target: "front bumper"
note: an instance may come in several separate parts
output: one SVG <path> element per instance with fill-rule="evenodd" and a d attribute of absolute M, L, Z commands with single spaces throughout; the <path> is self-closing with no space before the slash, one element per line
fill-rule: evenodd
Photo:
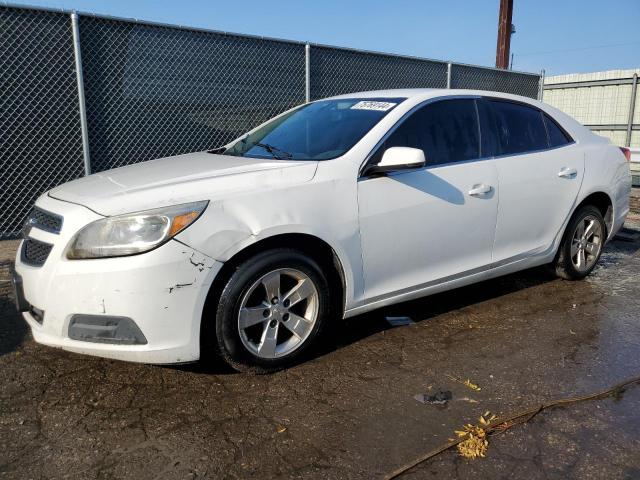
<path fill-rule="evenodd" d="M 28 311 L 30 306 L 24 297 L 24 293 L 22 277 L 14 271 L 12 271 L 11 279 L 13 290 L 16 307 L 17 311 L 22 313 Z"/>
<path fill-rule="evenodd" d="M 54 245 L 44 265 L 37 268 L 23 263 L 19 250 L 16 260 L 16 273 L 22 280 L 23 297 L 21 308 L 36 341 L 43 344 L 79 353 L 130 361 L 161 364 L 189 362 L 199 359 L 199 342 L 200 322 L 208 290 L 222 264 L 174 240 L 144 254 L 109 259 L 67 260 L 63 254 L 75 231 L 100 216 L 80 206 L 42 196 L 38 201 L 38 206 L 64 216 L 65 221 L 60 235 L 33 228 L 28 236 Z M 124 344 L 82 341 L 69 337 L 69 326 L 74 315 L 113 317 L 126 317 L 132 320 L 147 340 L 147 344 Z M 33 311 L 42 312 L 42 318 L 33 315 Z"/>

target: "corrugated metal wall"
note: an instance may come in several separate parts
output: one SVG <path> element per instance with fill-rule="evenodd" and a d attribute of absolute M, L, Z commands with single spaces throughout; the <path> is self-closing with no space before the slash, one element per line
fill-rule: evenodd
<path fill-rule="evenodd" d="M 574 74 L 546 77 L 544 84 L 543 100 L 570 115 L 596 133 L 611 139 L 616 144 L 624 146 L 627 140 L 627 132 L 630 109 L 632 105 L 633 78 L 635 74 L 640 74 L 640 69 L 633 70 L 615 70 L 582 74 Z M 630 147 L 640 147 L 640 88 L 636 88 L 635 110 L 632 117 L 632 129 L 630 139 Z"/>

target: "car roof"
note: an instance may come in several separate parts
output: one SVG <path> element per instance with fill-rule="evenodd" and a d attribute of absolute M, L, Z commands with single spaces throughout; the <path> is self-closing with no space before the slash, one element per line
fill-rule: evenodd
<path fill-rule="evenodd" d="M 570 116 L 552 106 L 532 98 L 507 93 L 485 90 L 429 88 L 412 88 L 410 89 L 392 89 L 355 92 L 332 97 L 329 99 L 384 98 L 403 98 L 410 100 L 410 104 L 414 105 L 433 98 L 442 98 L 460 96 L 480 96 L 501 98 L 527 104 L 544 111 L 561 124 L 570 134 L 573 138 L 582 141 L 594 141 L 602 139 L 594 135 L 586 128 Z"/>
<path fill-rule="evenodd" d="M 412 88 L 410 89 L 396 89 L 376 90 L 350 93 L 332 97 L 328 99 L 361 98 L 403 98 L 421 100 L 440 97 L 445 97 L 462 95 L 467 96 L 488 96 L 500 98 L 510 99 L 532 104 L 538 104 L 537 100 L 526 97 L 500 92 L 482 90 L 460 89 L 428 88 Z"/>

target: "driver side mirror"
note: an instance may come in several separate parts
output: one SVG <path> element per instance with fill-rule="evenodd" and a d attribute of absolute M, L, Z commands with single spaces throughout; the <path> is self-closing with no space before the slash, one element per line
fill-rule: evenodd
<path fill-rule="evenodd" d="M 423 150 L 409 147 L 391 147 L 385 151 L 379 163 L 369 167 L 366 173 L 381 173 L 400 170 L 419 168 L 424 166 L 426 162 Z"/>

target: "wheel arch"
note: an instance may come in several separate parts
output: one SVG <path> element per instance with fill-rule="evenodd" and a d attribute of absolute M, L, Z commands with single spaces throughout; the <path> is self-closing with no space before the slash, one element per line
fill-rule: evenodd
<path fill-rule="evenodd" d="M 586 195 L 574 209 L 570 218 L 582 207 L 586 205 L 592 205 L 600 211 L 605 221 L 605 226 L 607 230 L 607 237 L 612 229 L 614 216 L 613 213 L 613 202 L 611 196 L 603 190 L 596 190 Z"/>
<path fill-rule="evenodd" d="M 204 321 L 205 317 L 213 315 L 219 298 L 227 282 L 235 270 L 241 263 L 255 255 L 268 250 L 279 248 L 290 248 L 301 252 L 309 256 L 316 261 L 328 277 L 329 283 L 336 295 L 336 303 L 335 307 L 340 318 L 344 315 L 346 301 L 348 277 L 343 263 L 337 252 L 330 244 L 318 237 L 307 233 L 281 233 L 258 240 L 237 251 L 226 260 L 210 286 L 204 306 L 200 330 L 202 340 L 204 330 L 210 322 Z"/>
<path fill-rule="evenodd" d="M 566 219 L 563 227 L 556 238 L 553 245 L 554 258 L 557 259 L 562 242 L 567 234 L 567 230 L 571 220 L 579 209 L 586 205 L 593 205 L 600 211 L 605 221 L 605 226 L 608 236 L 613 224 L 613 205 L 611 196 L 602 190 L 595 190 L 585 195 L 583 199 L 575 205 Z"/>
<path fill-rule="evenodd" d="M 565 225 L 556 247 L 554 259 L 550 265 L 557 276 L 569 280 L 583 279 L 595 267 L 595 263 L 584 271 L 576 270 L 577 267 L 571 264 L 572 261 L 568 252 L 567 241 L 573 238 L 573 220 L 578 212 L 585 207 L 589 206 L 599 211 L 604 220 L 605 238 L 605 244 L 613 227 L 613 204 L 611 196 L 604 191 L 600 190 L 589 192 L 572 210 L 566 221 Z M 603 246 L 601 244 L 600 253 Z"/>

